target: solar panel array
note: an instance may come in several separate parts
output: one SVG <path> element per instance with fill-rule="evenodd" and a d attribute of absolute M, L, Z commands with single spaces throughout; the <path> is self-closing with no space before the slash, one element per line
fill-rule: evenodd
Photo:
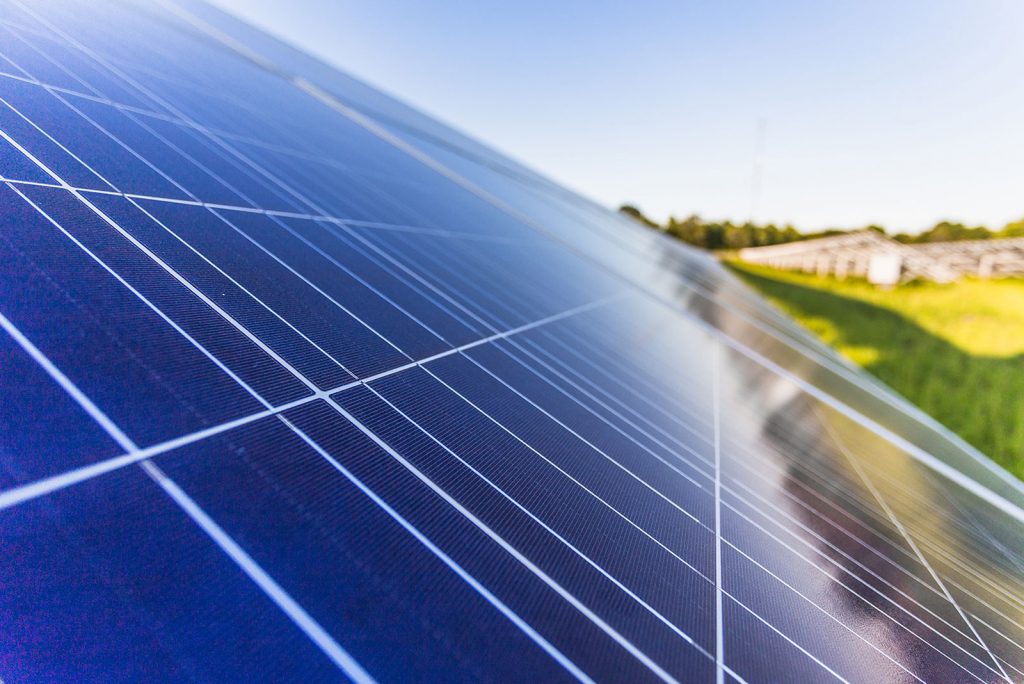
<path fill-rule="evenodd" d="M 769 308 L 710 259 L 626 221 L 413 110 L 200 3 L 2 2 L 0 6 L 0 464 L 0 677 L 5 681 L 663 680 L 668 681 L 1024 681 L 1024 491 L 1011 477 Z"/>

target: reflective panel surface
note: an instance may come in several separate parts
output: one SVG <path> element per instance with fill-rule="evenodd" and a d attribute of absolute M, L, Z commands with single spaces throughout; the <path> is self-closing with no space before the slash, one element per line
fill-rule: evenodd
<path fill-rule="evenodd" d="M 1019 482 L 769 307 L 710 258 L 623 219 L 416 111 L 198 2 L 137 3 L 0 0 L 0 572 L 0 677 L 5 681 L 715 681 L 1024 682 L 1024 491 Z"/>

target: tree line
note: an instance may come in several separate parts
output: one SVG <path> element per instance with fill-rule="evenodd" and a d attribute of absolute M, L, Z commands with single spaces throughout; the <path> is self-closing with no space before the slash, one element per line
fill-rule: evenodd
<path fill-rule="evenodd" d="M 808 233 L 799 232 L 793 225 L 757 224 L 751 222 L 735 223 L 728 221 L 708 221 L 694 214 L 681 220 L 671 216 L 663 226 L 645 216 L 636 206 L 624 205 L 618 210 L 623 214 L 651 228 L 659 230 L 686 243 L 709 250 L 736 249 L 785 243 L 843 234 L 851 230 L 831 229 Z M 941 221 L 929 229 L 918 234 L 898 233 L 889 236 L 906 244 L 919 243 L 1018 237 L 1024 237 L 1024 219 L 1006 224 L 1002 229 L 993 231 L 983 226 L 971 227 L 958 222 Z M 863 228 L 888 234 L 882 226 L 870 225 Z"/>

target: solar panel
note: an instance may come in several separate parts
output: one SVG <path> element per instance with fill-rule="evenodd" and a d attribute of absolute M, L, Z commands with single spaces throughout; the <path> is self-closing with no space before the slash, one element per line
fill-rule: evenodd
<path fill-rule="evenodd" d="M 2 2 L 0 6 L 0 450 L 0 632 L 2 681 L 460 681 L 1022 681 L 1024 674 L 1024 487 L 998 467 L 776 312 L 708 257 L 641 228 L 375 90 L 199 2 Z"/>

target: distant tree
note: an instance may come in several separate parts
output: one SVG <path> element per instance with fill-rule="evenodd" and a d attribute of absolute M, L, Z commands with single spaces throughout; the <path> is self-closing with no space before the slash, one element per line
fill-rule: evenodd
<path fill-rule="evenodd" d="M 708 233 L 705 225 L 698 215 L 692 215 L 680 221 L 671 216 L 665 231 L 671 235 L 685 242 L 699 247 L 708 248 Z"/>
<path fill-rule="evenodd" d="M 725 245 L 725 237 L 726 227 L 730 224 L 712 223 L 705 224 L 706 238 L 706 248 L 712 250 L 724 249 Z"/>
<path fill-rule="evenodd" d="M 802 234 L 802 239 L 815 239 L 825 237 L 830 237 L 844 234 L 852 231 L 831 228 L 816 232 Z"/>
<path fill-rule="evenodd" d="M 772 245 L 781 243 L 783 241 L 781 231 L 773 224 L 768 224 L 759 231 L 757 237 L 757 245 Z"/>
<path fill-rule="evenodd" d="M 914 241 L 919 243 L 930 242 L 941 242 L 961 240 L 971 240 L 988 239 L 992 237 L 992 232 L 981 226 L 972 228 L 960 223 L 943 221 L 938 223 L 930 229 L 918 235 Z"/>
<path fill-rule="evenodd" d="M 619 212 L 627 216 L 648 227 L 655 228 L 661 228 L 658 224 L 647 217 L 635 206 L 628 204 L 624 204 L 619 208 Z"/>
<path fill-rule="evenodd" d="M 1009 223 L 1001 230 L 995 235 L 1001 238 L 1024 237 L 1024 219 Z"/>
<path fill-rule="evenodd" d="M 706 221 L 696 214 L 680 219 L 670 217 L 665 225 L 661 226 L 647 217 L 636 206 L 625 204 L 618 210 L 623 214 L 649 227 L 661 230 L 672 237 L 692 245 L 710 250 L 729 249 L 741 249 L 746 247 L 771 245 L 845 234 L 850 231 L 839 229 L 829 229 L 803 234 L 790 224 L 779 227 L 773 224 L 758 225 L 749 221 L 739 224 L 730 222 Z M 1009 223 L 996 233 L 982 226 L 970 227 L 958 222 L 942 221 L 920 234 L 897 233 L 891 237 L 905 244 L 962 240 L 978 240 L 996 237 L 1024 237 L 1024 219 Z M 881 226 L 873 224 L 859 230 L 870 230 L 884 235 L 887 231 Z"/>
<path fill-rule="evenodd" d="M 726 224 L 724 234 L 725 246 L 730 249 L 741 249 L 747 247 L 755 246 L 755 230 L 753 225 L 748 222 L 741 225 Z"/>

